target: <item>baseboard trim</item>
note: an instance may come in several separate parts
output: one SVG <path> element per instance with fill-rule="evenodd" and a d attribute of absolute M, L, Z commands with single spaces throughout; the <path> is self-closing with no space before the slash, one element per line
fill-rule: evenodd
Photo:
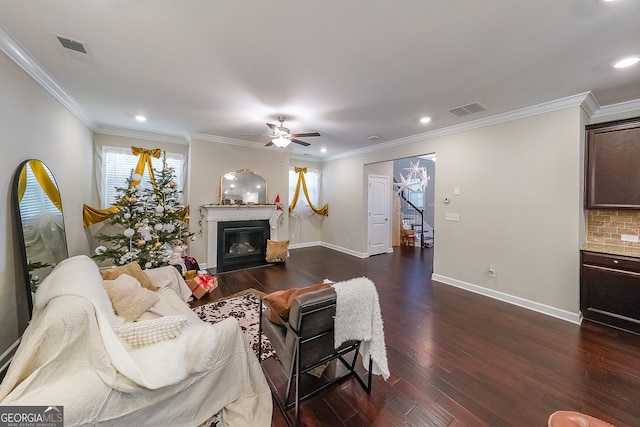
<path fill-rule="evenodd" d="M 316 241 L 314 242 L 307 242 L 303 243 L 291 244 L 289 245 L 289 249 L 294 249 L 310 247 L 318 246 L 322 245 L 320 241 Z"/>
<path fill-rule="evenodd" d="M 365 252 L 357 252 L 350 249 L 331 244 L 323 242 L 321 242 L 320 245 L 321 246 L 347 254 L 360 258 L 368 258 L 369 254 Z"/>
<path fill-rule="evenodd" d="M 291 249 L 304 248 L 309 247 L 320 246 L 328 248 L 343 253 L 360 258 L 368 258 L 371 254 L 364 252 L 357 252 L 343 247 L 320 241 L 315 241 L 317 242 L 312 242 L 293 244 L 288 247 Z M 387 252 L 388 253 L 393 253 L 393 249 L 391 246 Z"/>
<path fill-rule="evenodd" d="M 479 294 L 524 308 L 576 324 L 581 324 L 582 316 L 580 312 L 574 313 L 547 305 L 525 299 L 501 292 L 493 290 L 438 274 L 432 274 L 432 280 Z"/>
<path fill-rule="evenodd" d="M 288 247 L 291 249 L 303 248 L 307 247 L 320 246 L 324 247 L 353 256 L 360 258 L 365 258 L 369 257 L 369 253 L 365 253 L 357 252 L 343 247 L 323 242 L 317 241 L 315 242 L 310 242 L 298 244 L 293 244 Z"/>

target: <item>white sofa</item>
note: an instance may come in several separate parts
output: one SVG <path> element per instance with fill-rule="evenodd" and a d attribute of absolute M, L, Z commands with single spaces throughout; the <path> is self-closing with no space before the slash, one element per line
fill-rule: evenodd
<path fill-rule="evenodd" d="M 77 256 L 62 261 L 41 285 L 36 296 L 33 316 L 0 389 L 0 405 L 27 405 L 64 406 L 65 425 L 95 425 L 122 426 L 145 425 L 197 426 L 207 422 L 219 412 L 220 424 L 231 426 L 271 426 L 272 402 L 271 395 L 257 359 L 246 343 L 236 319 L 228 319 L 213 326 L 202 322 L 186 304 L 190 291 L 175 268 L 167 267 L 146 271 L 153 284 L 158 287 L 159 302 L 141 316 L 140 320 L 169 315 L 183 315 L 191 322 L 176 337 L 136 349 L 119 337 L 114 330 L 126 322 L 115 314 L 102 282 L 102 278 L 96 263 L 87 256 Z"/>

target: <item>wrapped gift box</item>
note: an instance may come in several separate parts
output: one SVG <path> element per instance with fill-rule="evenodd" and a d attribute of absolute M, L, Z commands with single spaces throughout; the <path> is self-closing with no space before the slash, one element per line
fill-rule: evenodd
<path fill-rule="evenodd" d="M 192 279 L 186 280 L 186 282 L 195 298 L 200 299 L 205 295 L 211 292 L 216 289 L 218 285 L 216 277 L 206 274 L 198 275 Z"/>

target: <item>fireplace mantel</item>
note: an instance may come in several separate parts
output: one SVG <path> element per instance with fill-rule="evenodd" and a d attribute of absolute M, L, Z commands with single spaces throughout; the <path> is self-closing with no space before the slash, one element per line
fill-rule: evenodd
<path fill-rule="evenodd" d="M 209 204 L 200 207 L 201 213 L 203 213 L 207 224 L 207 263 L 206 268 L 213 268 L 217 267 L 217 223 L 220 221 L 265 220 L 269 220 L 272 216 L 275 210 L 275 205 L 217 205 Z M 270 240 L 279 240 L 278 233 L 282 228 L 282 224 L 278 224 L 275 230 L 270 226 Z"/>

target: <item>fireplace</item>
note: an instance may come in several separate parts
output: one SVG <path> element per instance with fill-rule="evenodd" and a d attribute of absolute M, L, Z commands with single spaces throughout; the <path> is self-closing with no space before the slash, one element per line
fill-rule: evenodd
<path fill-rule="evenodd" d="M 266 264 L 265 258 L 266 254 L 266 242 L 270 235 L 269 220 L 245 220 L 243 221 L 219 221 L 217 225 L 218 244 L 217 251 L 217 271 L 220 272 L 261 265 Z"/>
<path fill-rule="evenodd" d="M 206 238 L 207 242 L 206 263 L 201 263 L 200 266 L 205 269 L 217 269 L 219 240 L 218 237 L 218 223 L 225 221 L 240 221 L 269 220 L 272 216 L 275 208 L 274 205 L 213 205 L 209 204 L 200 206 L 201 215 L 205 216 L 206 220 Z M 270 224 L 271 226 L 267 238 L 275 241 L 287 239 L 287 232 L 281 224 L 275 224 L 275 226 Z"/>

